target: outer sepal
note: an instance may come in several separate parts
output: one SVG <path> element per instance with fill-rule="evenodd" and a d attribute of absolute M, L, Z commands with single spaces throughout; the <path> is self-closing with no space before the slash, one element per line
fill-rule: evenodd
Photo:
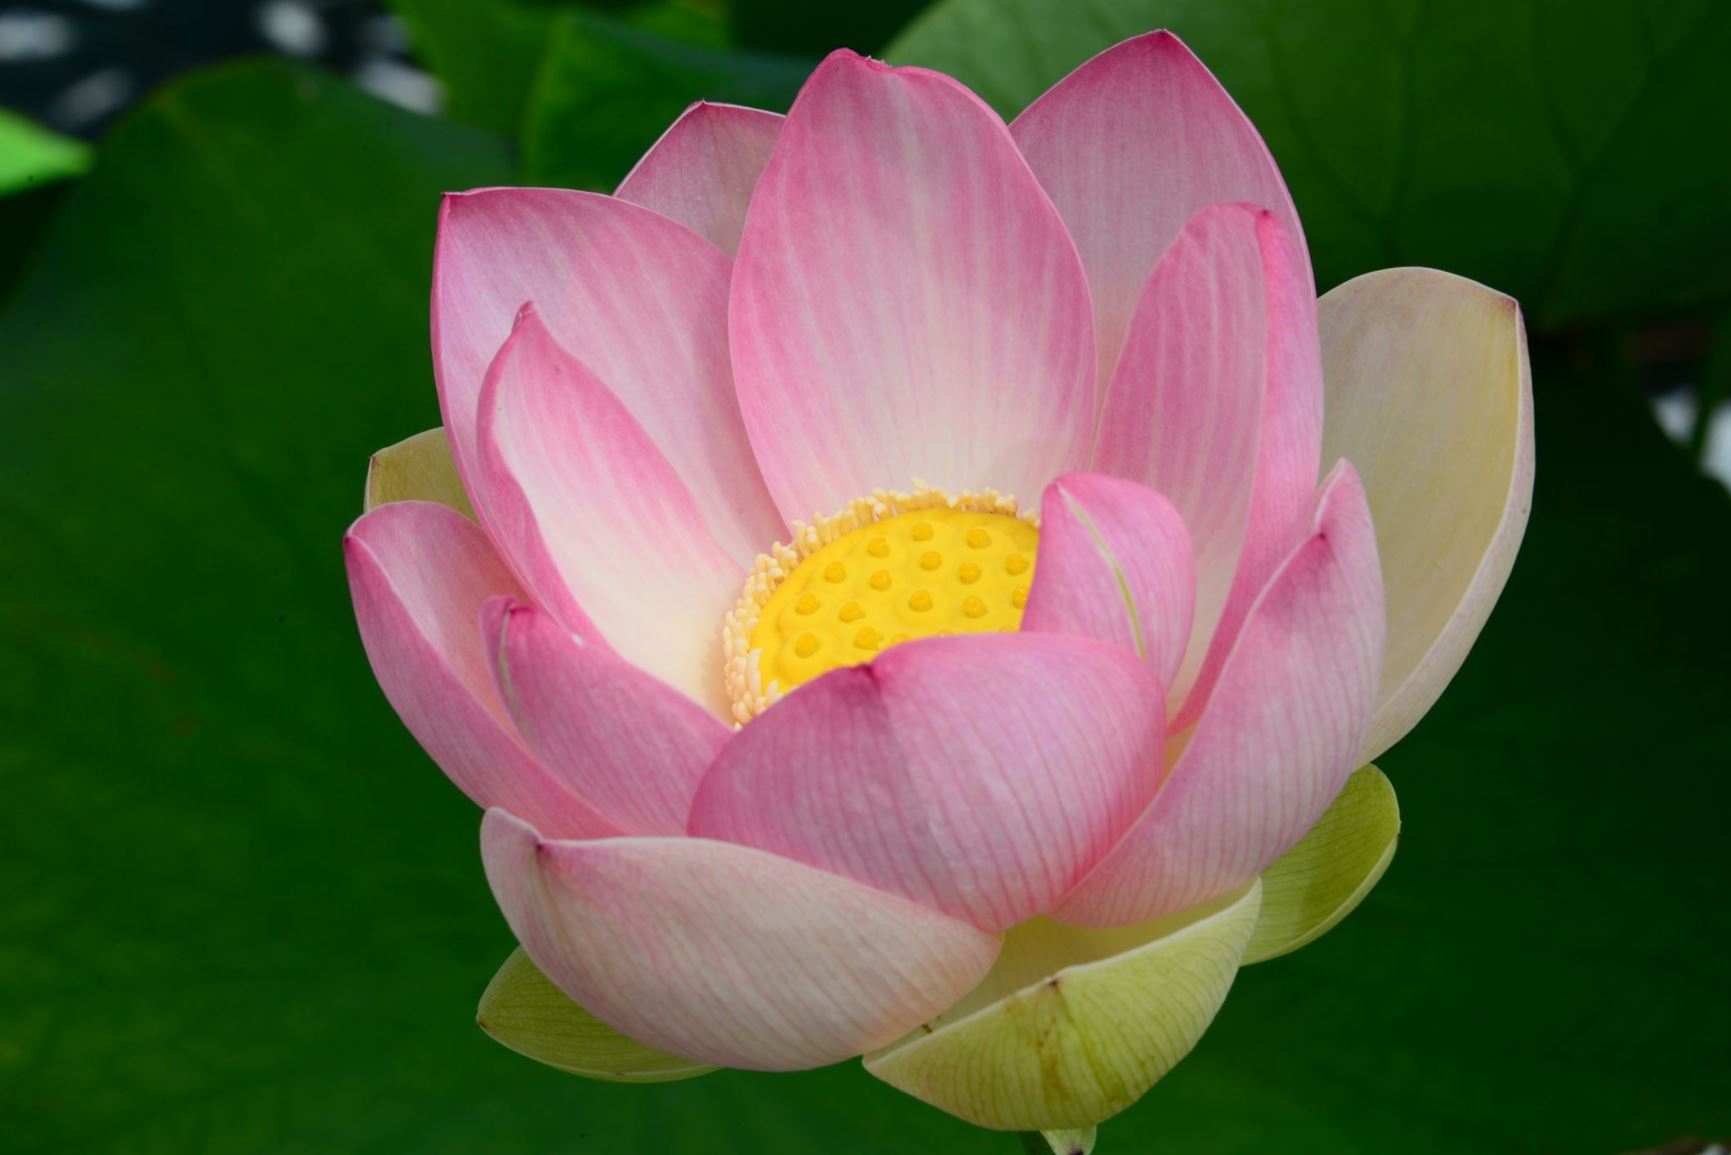
<path fill-rule="evenodd" d="M 1195 1046 L 1225 999 L 1257 921 L 1262 885 L 1254 881 L 1248 889 L 1218 902 L 1139 926 L 1092 931 L 1036 919 L 1011 930 L 994 971 L 960 1003 L 894 1044 L 866 1056 L 866 1069 L 895 1087 L 970 1122 L 993 1129 L 1027 1131 L 1086 1130 L 1131 1105 Z"/>
<path fill-rule="evenodd" d="M 519 947 L 510 955 L 483 992 L 477 1012 L 477 1025 L 492 1038 L 513 1051 L 571 1074 L 609 1082 L 642 1083 L 677 1081 L 710 1073 L 718 1069 L 674 1056 L 638 1043 L 596 1019 L 557 988 Z"/>
<path fill-rule="evenodd" d="M 1328 810 L 1306 836 L 1262 873 L 1263 901 L 1261 914 L 1242 962 L 1246 965 L 1288 954 L 1320 938 L 1352 912 L 1378 882 L 1392 861 L 1400 832 L 1399 808 L 1392 785 L 1376 766 L 1368 764 L 1354 773 Z"/>
<path fill-rule="evenodd" d="M 363 512 L 391 502 L 422 500 L 444 504 L 474 521 L 475 515 L 460 479 L 444 428 L 435 427 L 378 451 L 370 459 L 363 493 Z"/>

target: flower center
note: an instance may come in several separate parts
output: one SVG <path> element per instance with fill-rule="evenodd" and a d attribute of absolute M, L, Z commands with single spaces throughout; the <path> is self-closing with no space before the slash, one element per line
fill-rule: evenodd
<path fill-rule="evenodd" d="M 1018 513 L 1015 500 L 989 491 L 952 497 L 923 487 L 912 494 L 878 492 L 810 525 L 795 522 L 793 541 L 759 557 L 736 608 L 727 615 L 724 636 L 726 682 L 735 717 L 744 724 L 786 692 L 833 669 L 868 662 L 886 648 L 916 638 L 1019 629 L 1031 580 L 1040 531 L 1031 514 Z"/>

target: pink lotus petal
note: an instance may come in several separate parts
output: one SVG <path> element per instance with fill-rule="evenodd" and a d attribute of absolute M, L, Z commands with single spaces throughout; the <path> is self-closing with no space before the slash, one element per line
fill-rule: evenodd
<path fill-rule="evenodd" d="M 752 194 L 776 142 L 783 119 L 779 114 L 734 105 L 697 102 L 678 118 L 636 165 L 616 190 L 615 197 L 643 206 L 678 221 L 732 255 L 736 252 Z"/>
<path fill-rule="evenodd" d="M 620 656 L 721 714 L 728 708 L 723 691 L 720 622 L 737 595 L 745 573 L 716 542 L 693 497 L 632 416 L 592 374 L 557 345 L 529 306 L 490 370 L 481 399 L 480 467 L 488 499 L 482 511 L 485 525 L 536 600 L 575 633 L 604 638 Z"/>
<path fill-rule="evenodd" d="M 1116 926 L 1151 919 L 1218 897 L 1251 880 L 1301 838 L 1322 815 L 1354 769 L 1375 706 L 1385 634 L 1382 590 L 1373 528 L 1361 483 L 1349 464 L 1341 462 L 1325 482 L 1316 506 L 1314 532 L 1291 553 L 1251 610 L 1223 669 L 1216 691 L 1165 785 L 1141 819 L 1052 914 L 1061 921 L 1088 926 Z"/>
<path fill-rule="evenodd" d="M 614 656 L 582 642 L 542 611 L 497 597 L 483 614 L 483 631 L 495 656 L 499 691 L 521 735 L 540 760 L 622 830 L 633 834 L 682 834 L 698 782 L 728 738 L 732 730 L 692 700 Z"/>
<path fill-rule="evenodd" d="M 513 931 L 537 966 L 572 999 L 606 1024 L 649 1046 L 712 1065 L 778 1070 L 814 1067 L 844 1059 L 888 1043 L 957 1000 L 989 970 L 999 947 L 998 939 L 915 903 L 757 850 L 699 839 L 628 838 L 589 842 L 543 841 L 532 826 L 501 810 L 492 810 L 482 825 L 482 851 L 489 881 Z"/>
<path fill-rule="evenodd" d="M 877 488 L 906 488 L 917 478 L 953 492 L 991 487 L 1030 500 L 1057 474 L 1084 464 L 1093 421 L 1093 339 L 1085 276 L 1062 224 L 994 113 L 956 81 L 922 69 L 894 69 L 840 50 L 818 67 L 796 101 L 754 198 L 741 244 L 732 292 L 730 325 L 737 387 L 751 440 L 777 506 L 790 519 L 830 513 Z"/>
<path fill-rule="evenodd" d="M 903 643 L 868 665 L 837 670 L 801 687 L 744 728 L 721 754 L 693 802 L 691 834 L 752 845 L 896 893 L 996 932 L 1038 913 L 1069 889 L 1145 805 L 1157 782 L 1163 717 L 1161 691 L 1151 671 L 1130 654 L 1088 639 L 1018 634 L 961 636 Z"/>
<path fill-rule="evenodd" d="M 1159 31 L 1122 42 L 1091 59 L 1036 100 L 1010 127 L 1018 146 L 1060 212 L 1088 271 L 1098 332 L 1099 384 L 1104 389 L 1126 337 L 1144 282 L 1158 260 L 1195 213 L 1212 204 L 1246 202 L 1272 209 L 1293 239 L 1309 290 L 1309 264 L 1298 219 L 1276 166 L 1253 125 L 1199 60 L 1171 32 Z"/>
<path fill-rule="evenodd" d="M 477 804 L 510 806 L 559 836 L 587 838 L 615 834 L 617 829 L 538 763 L 520 743 L 498 697 L 476 625 L 479 608 L 493 595 L 521 596 L 521 590 L 494 553 L 482 531 L 456 511 L 432 502 L 406 501 L 379 506 L 357 521 L 344 538 L 344 553 L 360 634 L 379 684 L 409 730 L 456 785 Z"/>
<path fill-rule="evenodd" d="M 1198 212 L 1150 275 L 1108 394 L 1094 469 L 1144 482 L 1167 496 L 1183 517 L 1196 552 L 1197 614 L 1186 657 L 1171 690 L 1173 705 L 1185 701 L 1172 725 L 1182 729 L 1195 720 L 1248 606 L 1307 527 L 1318 469 L 1322 418 L 1322 386 L 1314 301 L 1310 295 L 1308 271 L 1273 214 L 1250 206 L 1220 205 Z"/>
<path fill-rule="evenodd" d="M 486 189 L 446 197 L 441 213 L 433 285 L 433 352 L 446 430 L 477 510 L 489 499 L 475 490 L 479 396 L 487 369 L 511 332 L 517 311 L 525 301 L 534 301 L 555 340 L 617 397 L 693 495 L 713 536 L 742 565 L 748 565 L 767 542 L 786 534 L 758 475 L 732 388 L 726 333 L 727 298 L 731 267 L 727 255 L 672 220 L 634 205 L 596 194 L 552 189 Z"/>
<path fill-rule="evenodd" d="M 1038 562 L 1021 627 L 1023 631 L 1089 636 L 1124 648 L 1146 661 L 1163 685 L 1169 685 L 1183 656 L 1194 612 L 1195 574 L 1188 534 L 1181 518 L 1161 494 L 1136 483 L 1097 474 L 1069 474 L 1055 481 L 1044 494 Z"/>

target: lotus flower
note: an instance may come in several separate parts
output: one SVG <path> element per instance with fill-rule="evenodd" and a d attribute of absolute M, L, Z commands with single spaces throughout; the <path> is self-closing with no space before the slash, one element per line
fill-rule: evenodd
<path fill-rule="evenodd" d="M 1246 117 L 1179 40 L 1163 32 L 1125 42 L 1085 64 L 1008 125 L 952 78 L 836 52 L 814 71 L 788 115 L 700 103 L 675 122 L 611 197 L 556 189 L 489 188 L 448 196 L 439 215 L 431 337 L 444 426 L 377 454 L 345 552 L 361 635 L 384 693 L 434 760 L 481 807 L 485 874 L 520 947 L 486 992 L 482 1024 L 509 1045 L 568 1069 L 609 1079 L 671 1079 L 719 1067 L 795 1070 L 860 1056 L 875 1076 L 977 1125 L 1012 1130 L 1086 1129 L 1130 1105 L 1196 1044 L 1242 965 L 1302 945 L 1350 911 L 1388 865 L 1398 824 L 1392 790 L 1369 762 L 1414 726 L 1460 665 L 1505 581 L 1526 522 L 1532 474 L 1531 406 L 1520 312 L 1510 299 L 1446 274 L 1406 268 L 1363 276 L 1316 300 L 1304 236 L 1277 169 Z"/>

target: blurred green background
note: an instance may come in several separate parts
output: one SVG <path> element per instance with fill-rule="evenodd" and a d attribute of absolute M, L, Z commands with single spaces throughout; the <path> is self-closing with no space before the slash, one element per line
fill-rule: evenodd
<path fill-rule="evenodd" d="M 339 552 L 371 450 L 438 423 L 425 324 L 437 194 L 474 185 L 546 182 L 607 190 L 688 101 L 702 97 L 784 108 L 816 57 L 838 45 L 953 71 L 1008 116 L 1093 52 L 1155 26 L 1179 31 L 1247 109 L 1285 169 L 1324 287 L 1380 265 L 1428 264 L 1469 275 L 1520 297 L 1533 332 L 1540 475 L 1531 527 L 1508 591 L 1465 669 L 1429 719 L 1381 762 L 1401 794 L 1406 832 L 1389 876 L 1350 921 L 1304 953 L 1247 970 L 1194 1056 L 1101 1134 L 1101 1153 L 1605 1153 L 1731 1136 L 1731 579 L 1731 500 L 1701 471 L 1716 401 L 1731 390 L 1731 6 L 1715 0 L 1088 0 L 575 4 L 395 0 L 407 61 L 433 77 L 406 112 L 317 64 L 241 59 L 169 77 L 86 147 L 13 117 L 0 118 L 0 1128 L 0 1151 L 47 1152 L 1007 1152 L 1016 1142 L 959 1124 L 846 1066 L 791 1077 L 733 1074 L 653 1088 L 584 1083 L 507 1053 L 473 1027 L 475 998 L 513 944 L 479 871 L 475 813 L 424 757 L 376 690 L 353 626 Z"/>

